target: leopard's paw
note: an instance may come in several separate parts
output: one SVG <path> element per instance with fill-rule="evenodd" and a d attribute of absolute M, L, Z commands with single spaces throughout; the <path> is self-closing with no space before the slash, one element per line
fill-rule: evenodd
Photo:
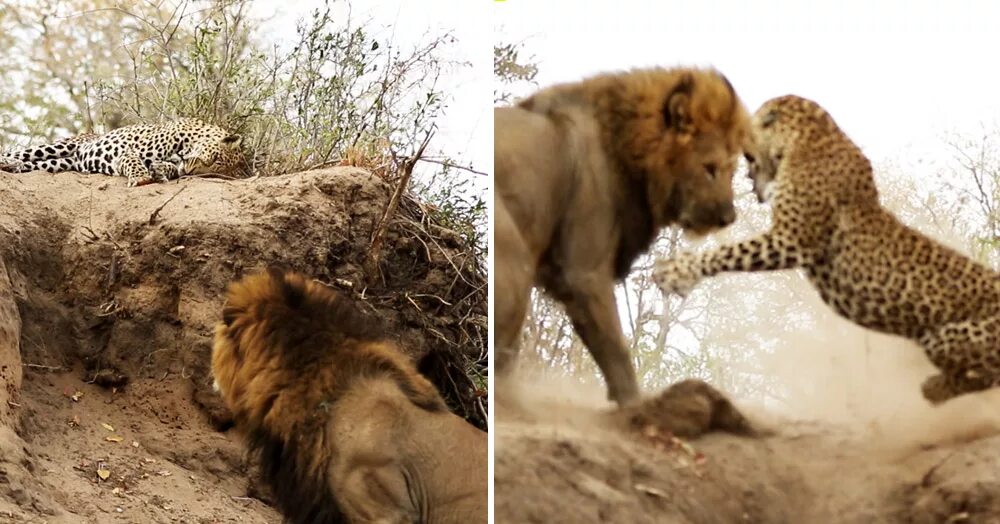
<path fill-rule="evenodd" d="M 685 297 L 697 286 L 701 279 L 701 275 L 697 268 L 695 256 L 685 253 L 669 259 L 657 261 L 654 265 L 652 277 L 654 281 L 664 294 L 668 295 L 672 294 Z"/>

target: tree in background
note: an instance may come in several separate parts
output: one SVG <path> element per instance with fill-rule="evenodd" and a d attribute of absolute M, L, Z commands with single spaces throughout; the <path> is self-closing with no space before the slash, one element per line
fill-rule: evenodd
<path fill-rule="evenodd" d="M 513 90 L 522 94 L 530 86 L 534 86 L 534 80 L 538 72 L 537 64 L 530 60 L 522 60 L 520 55 L 523 48 L 523 42 L 518 44 L 504 43 L 494 45 L 494 78 L 496 85 L 494 89 L 494 104 L 508 104 L 515 98 Z"/>
<path fill-rule="evenodd" d="M 133 58 L 152 42 L 165 42 L 179 50 L 192 41 L 192 33 L 186 26 L 182 32 L 169 10 L 145 3 L 134 6 L 130 12 L 113 3 L 90 0 L 43 0 L 38 2 L 18 1 L 8 2 L 0 13 L 0 33 L 5 51 L 0 57 L 0 67 L 15 74 L 4 75 L 0 98 L 0 111 L 6 116 L 1 131 L 8 140 L 23 144 L 33 137 L 54 138 L 92 129 L 96 126 L 114 128 L 121 124 L 125 114 L 100 107 L 97 84 L 112 78 L 126 78 L 145 74 L 160 64 L 133 63 Z M 121 45 L 107 45 L 107 42 L 121 42 Z M 94 113 L 98 113 L 98 122 L 94 122 Z M 168 27 L 174 31 L 159 31 Z"/>
<path fill-rule="evenodd" d="M 972 232 L 972 253 L 982 261 L 996 268 L 1000 265 L 1000 142 L 1000 128 L 983 124 L 979 135 L 952 132 L 943 140 L 953 155 L 953 163 L 941 178 L 940 187 L 958 198 L 951 201 L 954 220 L 963 220 Z"/>
<path fill-rule="evenodd" d="M 100 132 L 129 124 L 191 115 L 243 134 L 262 174 L 281 173 L 340 162 L 363 163 L 372 168 L 388 167 L 394 153 L 412 150 L 432 128 L 445 107 L 446 97 L 437 84 L 442 73 L 462 65 L 442 60 L 440 50 L 456 42 L 450 34 L 437 35 L 406 51 L 390 40 L 374 38 L 363 23 L 337 14 L 336 2 L 328 2 L 299 24 L 292 47 L 286 52 L 257 32 L 258 22 L 248 15 L 251 0 L 123 4 L 107 0 L 9 2 L 0 16 L 0 38 L 9 46 L 0 58 L 3 70 L 19 72 L 3 78 L 0 111 L 11 118 L 0 127 L 4 140 L 22 145 L 31 137 L 51 138 L 88 130 Z"/>

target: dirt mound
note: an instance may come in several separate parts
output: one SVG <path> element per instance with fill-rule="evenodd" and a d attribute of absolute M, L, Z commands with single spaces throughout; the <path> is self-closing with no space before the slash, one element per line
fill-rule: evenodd
<path fill-rule="evenodd" d="M 230 431 L 228 414 L 212 391 L 208 367 L 212 328 L 221 310 L 221 294 L 229 280 L 272 263 L 299 270 L 348 292 L 383 321 L 387 332 L 398 336 L 425 373 L 435 381 L 457 413 L 484 427 L 483 394 L 466 372 L 486 373 L 485 273 L 458 236 L 436 224 L 416 201 L 403 201 L 384 238 L 379 276 L 364 272 L 367 245 L 392 191 L 388 183 L 360 169 L 337 168 L 257 180 L 229 181 L 194 179 L 127 190 L 123 179 L 71 174 L 0 175 L 0 380 L 0 516 L 22 522 L 279 522 L 277 514 L 264 503 L 247 495 L 250 472 L 238 436 Z"/>
<path fill-rule="evenodd" d="M 723 524 L 738 523 L 1000 523 L 1000 436 L 1000 390 L 962 397 L 886 427 L 856 428 L 825 423 L 796 421 L 758 415 L 749 417 L 766 435 L 757 437 L 714 432 L 689 442 L 673 438 L 674 446 L 619 425 L 604 423 L 606 409 L 573 396 L 554 399 L 536 391 L 516 391 L 514 401 L 498 406 L 495 434 L 495 513 L 498 523 L 563 523 L 598 522 Z M 683 414 L 662 402 L 657 408 Z M 692 422 L 674 419 L 683 426 Z M 671 402 L 686 402 L 676 396 Z M 694 419 L 704 416 L 695 410 Z"/>

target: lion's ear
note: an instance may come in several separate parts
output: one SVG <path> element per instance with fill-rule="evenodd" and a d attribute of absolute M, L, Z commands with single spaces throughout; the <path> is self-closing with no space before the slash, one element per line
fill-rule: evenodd
<path fill-rule="evenodd" d="M 691 114 L 690 110 L 691 98 L 691 94 L 693 86 L 693 78 L 688 74 L 686 74 L 668 95 L 663 108 L 663 117 L 667 128 L 682 131 L 686 130 L 691 124 Z"/>
<path fill-rule="evenodd" d="M 223 308 L 223 322 L 227 327 L 231 326 L 238 316 L 244 312 L 241 308 L 237 308 L 229 305 L 230 304 L 225 304 Z"/>

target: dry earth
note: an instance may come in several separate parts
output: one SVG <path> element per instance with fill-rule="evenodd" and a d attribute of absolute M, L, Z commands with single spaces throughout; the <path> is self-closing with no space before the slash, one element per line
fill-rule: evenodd
<path fill-rule="evenodd" d="M 207 365 L 211 330 L 221 308 L 221 293 L 232 278 L 272 263 L 300 270 L 352 294 L 384 321 L 387 331 L 401 338 L 424 372 L 441 387 L 457 412 L 482 425 L 484 394 L 467 376 L 468 367 L 485 368 L 485 275 L 458 235 L 438 226 L 417 202 L 404 200 L 385 237 L 380 278 L 363 271 L 366 249 L 392 189 L 384 181 L 358 168 L 334 168 L 265 179 L 233 181 L 194 179 L 127 189 L 123 179 L 93 175 L 32 173 L 21 175 L 0 174 L 0 413 L 0 521 L 68 523 L 276 523 L 281 521 L 257 486 L 240 441 L 217 397 L 211 391 Z"/>
<path fill-rule="evenodd" d="M 772 416 L 761 410 L 743 409 L 763 435 L 747 436 L 715 431 L 690 439 L 664 438 L 663 431 L 644 431 L 613 423 L 612 411 L 577 385 L 553 384 L 551 379 L 498 392 L 495 465 L 495 510 L 498 523 L 776 523 L 800 524 L 851 523 L 1000 523 L 1000 395 L 1000 390 L 962 397 L 934 409 L 927 406 L 905 410 L 907 415 L 883 420 L 884 424 L 857 425 Z M 690 433 L 706 419 L 697 394 L 643 406 L 649 417 L 666 420 Z"/>

